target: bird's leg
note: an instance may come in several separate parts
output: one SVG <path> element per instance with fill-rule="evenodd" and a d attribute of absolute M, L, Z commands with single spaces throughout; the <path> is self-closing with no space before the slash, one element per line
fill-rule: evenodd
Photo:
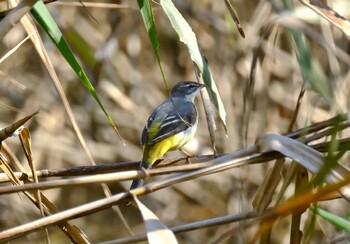
<path fill-rule="evenodd" d="M 149 172 L 148 174 L 147 169 L 150 169 L 151 167 L 152 166 L 148 163 L 142 162 L 141 164 L 141 168 L 140 168 L 143 172 L 145 174 L 145 178 L 143 179 L 146 179 L 150 177 Z"/>
<path fill-rule="evenodd" d="M 186 162 L 187 164 L 191 164 L 191 163 L 190 159 L 192 155 L 182 148 L 179 149 L 179 150 L 186 155 Z"/>

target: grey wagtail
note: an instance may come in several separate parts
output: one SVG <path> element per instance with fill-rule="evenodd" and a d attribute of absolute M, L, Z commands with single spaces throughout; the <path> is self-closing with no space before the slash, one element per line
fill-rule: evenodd
<path fill-rule="evenodd" d="M 171 96 L 161 103 L 153 112 L 147 121 L 141 136 L 141 143 L 143 147 L 143 156 L 140 167 L 146 169 L 151 168 L 155 161 L 164 155 L 167 151 L 179 149 L 192 139 L 196 131 L 198 122 L 198 115 L 196 107 L 194 103 L 194 99 L 200 90 L 204 85 L 195 82 L 183 81 L 174 86 L 171 92 Z M 142 185 L 144 179 L 135 179 L 131 185 L 130 190 L 138 187 Z"/>

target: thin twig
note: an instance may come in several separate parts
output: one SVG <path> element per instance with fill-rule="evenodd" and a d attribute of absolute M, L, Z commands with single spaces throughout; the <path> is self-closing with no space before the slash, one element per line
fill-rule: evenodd
<path fill-rule="evenodd" d="M 185 164 L 188 158 L 164 159 L 159 159 L 156 163 L 159 167 L 150 170 L 149 174 L 153 176 L 157 175 L 166 174 L 177 172 L 182 172 L 191 171 L 202 168 L 207 167 L 203 162 L 207 162 L 215 158 L 221 161 L 235 159 L 256 152 L 254 146 L 253 146 L 228 154 L 223 154 L 215 156 L 214 155 L 190 156 L 192 163 L 191 165 L 186 165 L 171 167 L 168 166 L 175 163 L 180 164 Z M 134 162 L 123 162 L 102 164 L 94 166 L 85 166 L 71 167 L 51 170 L 47 169 L 38 170 L 37 173 L 38 177 L 51 177 L 74 176 L 78 176 L 98 174 L 120 171 L 124 172 L 128 170 L 137 169 L 139 165 L 138 161 Z M 278 158 L 278 153 L 271 152 L 273 153 L 264 154 L 247 162 L 250 164 L 264 162 Z M 305 143 L 308 143 L 326 136 L 330 135 L 332 129 L 328 129 L 301 140 Z M 287 136 L 294 137 L 297 135 L 302 135 L 305 133 L 309 133 L 314 131 L 314 127 L 308 127 L 304 130 L 300 130 L 286 135 Z M 23 180 L 28 178 L 32 178 L 32 172 L 15 172 L 14 174 L 18 179 Z M 328 142 L 323 142 L 311 146 L 321 152 L 325 152 L 327 150 Z M 341 150 L 349 143 L 350 138 L 345 138 L 337 140 L 338 145 L 339 145 L 337 150 Z M 316 129 L 322 129 L 332 124 L 334 119 L 325 121 L 315 125 Z M 10 181 L 7 175 L 3 173 L 0 173 L 0 183 L 8 182 Z M 342 124 L 341 129 L 344 129 L 350 126 L 350 123 L 346 121 Z M 136 177 L 145 177 L 145 175 L 139 170 Z M 200 165 L 196 163 L 201 162 Z"/>
<path fill-rule="evenodd" d="M 79 217 L 85 215 L 93 213 L 112 206 L 125 199 L 130 197 L 130 193 L 137 196 L 146 194 L 176 183 L 190 180 L 201 176 L 226 170 L 235 167 L 247 164 L 249 160 L 255 161 L 264 157 L 265 161 L 269 156 L 273 155 L 272 160 L 279 156 L 282 157 L 280 154 L 273 152 L 261 154 L 255 154 L 247 156 L 241 156 L 247 153 L 251 154 L 257 150 L 254 146 L 247 148 L 223 156 L 212 160 L 213 165 L 202 169 L 187 173 L 179 173 L 135 189 L 130 192 L 119 193 L 119 194 L 76 207 L 35 221 L 0 232 L 0 238 L 3 241 L 13 239 L 17 237 L 44 227 L 64 221 Z M 235 157 L 241 157 L 238 159 L 232 159 Z M 349 141 L 350 137 L 346 139 Z"/>

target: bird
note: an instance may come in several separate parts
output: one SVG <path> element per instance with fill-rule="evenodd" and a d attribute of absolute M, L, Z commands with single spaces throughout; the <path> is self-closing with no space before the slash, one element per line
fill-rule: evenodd
<path fill-rule="evenodd" d="M 172 89 L 169 97 L 165 100 L 157 107 L 155 109 L 148 119 L 141 135 L 141 144 L 143 147 L 143 156 L 140 164 L 140 168 L 147 169 L 151 168 L 154 163 L 168 151 L 180 149 L 188 142 L 192 139 L 197 129 L 198 121 L 198 113 L 194 101 L 196 96 L 204 86 L 206 85 L 191 81 L 183 81 L 176 84 Z M 134 179 L 131 185 L 130 190 L 140 187 L 143 183 L 143 179 Z"/>

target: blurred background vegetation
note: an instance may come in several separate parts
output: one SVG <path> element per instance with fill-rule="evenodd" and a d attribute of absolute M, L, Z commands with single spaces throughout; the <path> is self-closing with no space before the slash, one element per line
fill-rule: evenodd
<path fill-rule="evenodd" d="M 206 58 L 227 112 L 227 136 L 218 119 L 215 137 L 218 154 L 231 152 L 254 143 L 257 137 L 266 133 L 286 133 L 293 117 L 298 97 L 304 83 L 303 71 L 298 62 L 297 54 L 299 50 L 290 30 L 304 34 L 303 38 L 308 44 L 308 53 L 316 70 L 325 76 L 325 89 L 332 90 L 334 106 L 326 101 L 313 85 L 308 83 L 293 130 L 334 117 L 339 112 L 347 112 L 349 105 L 349 40 L 346 34 L 298 1 L 292 1 L 296 8 L 288 9 L 288 1 L 248 0 L 231 1 L 246 34 L 245 39 L 241 37 L 223 1 L 195 0 L 173 0 L 175 5 L 195 32 L 203 54 Z M 136 1 L 103 2 L 84 1 L 84 6 L 79 2 L 55 1 L 46 5 L 74 53 L 90 79 L 107 111 L 113 119 L 126 145 L 122 144 L 104 114 L 46 34 L 39 28 L 39 32 L 92 156 L 97 164 L 139 161 L 142 155 L 139 140 L 144 124 L 151 112 L 168 94 Z M 33 157 L 37 169 L 56 169 L 74 166 L 90 165 L 89 158 L 80 145 L 64 107 L 48 74 L 31 41 L 27 39 L 15 52 L 0 62 L 0 126 L 4 127 L 28 114 L 40 110 L 27 126 L 31 134 Z M 215 217 L 252 210 L 252 200 L 271 163 L 233 169 L 175 185 L 139 198 L 142 202 L 156 214 L 163 223 L 172 226 Z M 166 78 L 171 87 L 181 80 L 197 80 L 186 46 L 179 39 L 158 2 L 152 3 L 160 46 L 159 51 Z M 84 231 L 93 243 L 124 237 L 129 235 L 116 213 L 111 208 L 100 212 L 70 221 Z M 1 195 L 0 229 L 4 230 L 40 218 L 37 210 L 22 194 Z M 99 199 L 104 197 L 101 185 L 71 187 L 44 191 L 45 195 L 62 210 Z M 202 103 L 197 99 L 200 121 L 195 137 L 185 148 L 191 155 L 213 154 Z M 181 243 L 211 243 L 236 224 L 227 224 L 176 235 Z M 0 44 L 1 58 L 28 35 L 20 22 L 10 30 Z M 311 243 L 331 241 L 342 233 L 334 226 L 318 218 Z M 290 218 L 286 217 L 279 220 L 273 228 L 271 243 L 289 243 Z M 136 208 L 120 205 L 121 210 L 134 233 L 140 233 L 145 231 L 141 216 Z M 346 217 L 349 213 L 349 203 L 338 198 L 323 206 L 336 215 Z M 24 168 L 29 171 L 20 141 L 15 136 L 6 140 L 6 144 L 19 159 Z M 230 239 L 222 242 L 233 243 L 245 243 L 255 232 L 255 228 L 245 229 L 242 225 Z M 345 0 L 331 0 L 327 4 L 344 17 L 350 18 L 350 3 Z M 41 231 L 14 240 L 13 243 L 43 242 L 45 233 Z M 66 243 L 70 241 L 54 226 L 49 228 L 51 243 Z M 108 184 L 113 194 L 129 189 L 130 181 Z M 185 155 L 178 151 L 167 153 L 166 158 L 174 158 Z M 7 6 L 6 1 L 2 1 L 3 11 Z M 343 131 L 342 137 L 347 137 L 347 131 Z M 287 192 L 285 197 L 291 196 L 293 192 Z M 253 67 L 254 56 L 258 59 Z"/>

